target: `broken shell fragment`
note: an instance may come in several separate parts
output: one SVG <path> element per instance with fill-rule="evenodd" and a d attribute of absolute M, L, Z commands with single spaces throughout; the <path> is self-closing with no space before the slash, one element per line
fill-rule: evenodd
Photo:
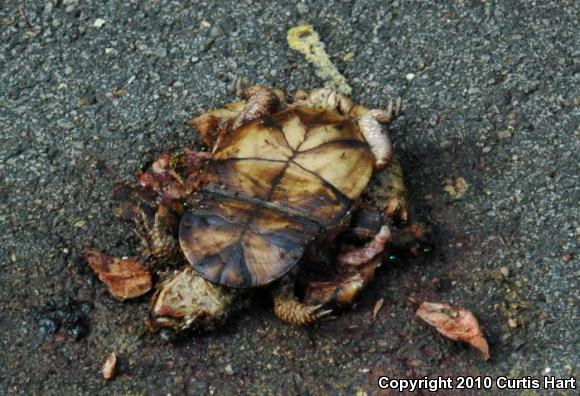
<path fill-rule="evenodd" d="M 121 259 L 106 255 L 96 251 L 91 250 L 87 250 L 85 256 L 88 264 L 106 286 L 114 297 L 120 300 L 124 300 L 141 296 L 149 291 L 152 286 L 152 277 L 146 267 L 139 262 L 127 259 Z"/>
<path fill-rule="evenodd" d="M 416 313 L 420 318 L 430 325 L 435 327 L 438 332 L 453 340 L 467 342 L 482 353 L 486 361 L 490 357 L 488 344 L 484 336 L 477 319 L 472 313 L 464 308 L 443 303 L 437 303 L 423 302 Z"/>
<path fill-rule="evenodd" d="M 116 355 L 113 351 L 108 357 L 103 365 L 102 370 L 102 374 L 104 379 L 107 380 L 112 379 L 115 374 L 116 367 L 117 361 L 117 357 Z"/>

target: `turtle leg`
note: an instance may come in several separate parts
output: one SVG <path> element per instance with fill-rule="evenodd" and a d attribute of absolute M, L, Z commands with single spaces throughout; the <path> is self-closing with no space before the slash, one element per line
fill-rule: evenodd
<path fill-rule="evenodd" d="M 391 162 L 393 155 L 392 144 L 388 135 L 383 129 L 383 125 L 391 123 L 400 112 L 402 108 L 402 103 L 399 97 L 395 102 L 390 101 L 387 109 L 376 109 L 358 112 L 359 126 L 371 150 L 375 157 L 375 169 L 378 171 L 384 170 Z"/>
<path fill-rule="evenodd" d="M 233 122 L 232 129 L 236 129 L 245 124 L 272 113 L 280 101 L 279 92 L 272 91 L 262 85 L 246 86 L 243 84 L 237 88 L 236 94 L 243 99 L 246 100 L 246 105 Z"/>
<path fill-rule="evenodd" d="M 375 109 L 371 110 L 359 105 L 354 105 L 350 98 L 340 94 L 331 89 L 325 88 L 320 88 L 309 91 L 297 90 L 292 97 L 295 104 L 319 108 L 337 112 L 358 119 L 359 126 L 375 157 L 375 169 L 380 171 L 386 168 L 389 164 L 393 156 L 392 149 L 392 145 L 389 137 L 383 130 L 382 125 L 390 124 L 400 112 L 402 108 L 402 102 L 400 98 L 395 101 L 391 101 L 386 109 Z"/>
<path fill-rule="evenodd" d="M 333 311 L 329 310 L 324 310 L 322 305 L 307 305 L 297 300 L 294 295 L 294 275 L 285 275 L 273 289 L 272 292 L 274 303 L 274 314 L 281 320 L 292 325 L 300 326 L 309 325 L 329 315 Z"/>
<path fill-rule="evenodd" d="M 156 263 L 171 264 L 176 263 L 181 256 L 177 240 L 175 237 L 175 232 L 177 225 L 177 217 L 163 204 L 159 204 L 153 217 L 145 210 L 140 210 L 134 220 L 135 221 L 137 233 L 141 240 L 141 255 L 146 258 L 152 258 Z"/>
<path fill-rule="evenodd" d="M 175 262 L 180 257 L 178 245 L 174 236 L 178 225 L 177 211 L 163 203 L 157 203 L 158 197 L 155 191 L 137 186 L 119 184 L 115 188 L 112 198 L 120 204 L 115 210 L 116 215 L 124 220 L 131 221 L 135 224 L 136 232 L 141 242 L 141 256 L 146 260 L 152 259 L 156 262 L 166 261 Z"/>
<path fill-rule="evenodd" d="M 303 303 L 313 305 L 321 305 L 325 307 L 346 307 L 352 305 L 356 300 L 362 291 L 374 277 L 376 270 L 382 263 L 381 257 L 379 256 L 360 266 L 353 271 L 351 268 L 350 273 L 339 275 L 328 281 L 310 281 L 305 284 Z"/>
<path fill-rule="evenodd" d="M 142 243 L 142 256 L 153 259 L 157 262 L 175 262 L 179 260 L 180 256 L 178 244 L 175 237 L 178 225 L 178 216 L 184 209 L 183 203 L 197 188 L 201 180 L 200 173 L 207 155 L 188 149 L 183 149 L 175 153 L 165 153 L 160 155 L 146 171 L 138 174 L 136 185 L 126 184 L 118 184 L 113 193 L 113 200 L 121 203 L 116 210 L 117 215 L 123 219 L 133 221 Z"/>
<path fill-rule="evenodd" d="M 387 225 L 383 225 L 373 239 L 360 248 L 353 248 L 349 251 L 338 255 L 336 266 L 339 274 L 329 281 L 320 282 L 314 281 L 307 283 L 305 289 L 304 302 L 308 304 L 321 304 L 324 306 L 336 306 L 343 307 L 352 304 L 360 294 L 360 293 L 374 277 L 376 269 L 382 264 L 382 254 L 391 238 L 391 233 L 390 229 Z"/>

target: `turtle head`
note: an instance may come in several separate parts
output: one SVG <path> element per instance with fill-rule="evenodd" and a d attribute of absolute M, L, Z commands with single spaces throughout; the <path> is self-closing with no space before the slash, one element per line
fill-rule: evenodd
<path fill-rule="evenodd" d="M 159 332 L 163 339 L 171 339 L 175 334 L 188 329 L 199 331 L 212 330 L 218 325 L 224 322 L 233 308 L 236 295 L 235 290 L 226 288 L 212 283 L 201 277 L 191 267 L 182 271 L 177 272 L 160 285 L 152 299 L 149 316 L 147 320 L 147 327 L 152 332 Z"/>

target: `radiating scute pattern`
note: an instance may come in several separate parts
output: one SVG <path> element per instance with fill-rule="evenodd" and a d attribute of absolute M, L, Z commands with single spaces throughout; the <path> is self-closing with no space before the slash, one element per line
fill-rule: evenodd
<path fill-rule="evenodd" d="M 185 255 L 196 271 L 208 280 L 225 286 L 241 288 L 265 285 L 281 277 L 295 266 L 308 246 L 321 233 L 338 225 L 365 188 L 372 174 L 373 157 L 355 122 L 336 113 L 315 109 L 296 107 L 252 122 L 230 132 L 224 139 L 208 169 L 207 181 L 193 207 L 183 216 L 180 228 L 180 242 Z"/>
<path fill-rule="evenodd" d="M 235 198 L 228 198 L 210 195 L 201 200 L 196 208 L 186 213 L 183 218 L 180 229 L 180 239 L 183 251 L 189 262 L 193 263 L 196 270 L 208 280 L 232 287 L 246 287 L 265 284 L 288 272 L 303 254 L 305 249 L 320 231 L 320 225 L 306 218 L 287 215 L 279 210 L 248 203 Z"/>

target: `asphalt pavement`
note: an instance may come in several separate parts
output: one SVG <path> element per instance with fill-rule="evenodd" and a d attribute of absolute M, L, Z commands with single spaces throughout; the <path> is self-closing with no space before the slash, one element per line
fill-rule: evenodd
<path fill-rule="evenodd" d="M 25 394 L 59 395 L 104 394 L 293 394 L 370 395 L 378 393 L 377 377 L 414 378 L 463 375 L 567 378 L 578 373 L 580 351 L 578 335 L 580 100 L 580 3 L 576 1 L 266 1 L 55 1 L 4 1 L 0 8 L 0 395 Z M 128 180 L 162 151 L 200 143 L 186 121 L 196 114 L 232 100 L 231 84 L 237 77 L 290 90 L 322 86 L 311 64 L 285 42 L 288 29 L 302 23 L 313 24 L 331 59 L 352 87 L 352 98 L 371 107 L 385 106 L 390 99 L 402 96 L 406 108 L 390 131 L 405 170 L 414 218 L 432 224 L 436 238 L 435 252 L 422 258 L 386 264 L 354 309 L 311 328 L 293 328 L 274 319 L 267 296 L 255 295 L 249 308 L 235 315 L 223 330 L 169 344 L 143 331 L 148 298 L 122 303 L 113 300 L 83 261 L 83 250 L 91 246 L 116 255 L 133 255 L 139 246 L 130 226 L 117 220 L 111 211 L 110 194 L 115 181 Z M 423 300 L 456 303 L 473 311 L 485 328 L 492 357 L 488 362 L 467 346 L 444 338 L 414 316 L 417 303 Z M 118 373 L 110 382 L 103 379 L 99 369 L 111 351 L 119 354 Z M 457 197 L 450 193 L 460 180 L 467 186 Z M 381 298 L 384 304 L 375 317 L 372 309 Z"/>

